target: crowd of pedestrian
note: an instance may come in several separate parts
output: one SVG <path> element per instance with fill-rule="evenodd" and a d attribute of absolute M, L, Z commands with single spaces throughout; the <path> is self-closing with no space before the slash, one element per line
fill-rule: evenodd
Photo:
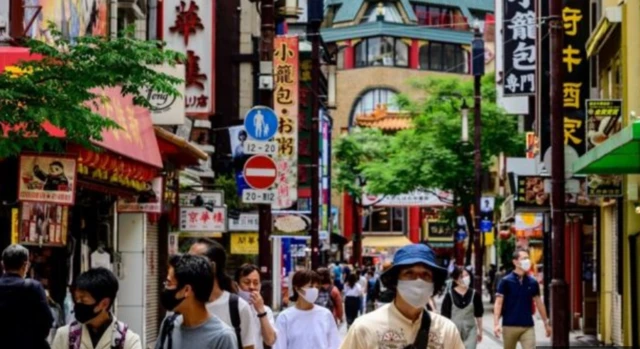
<path fill-rule="evenodd" d="M 233 278 L 225 273 L 227 257 L 224 247 L 213 240 L 201 239 L 191 246 L 188 254 L 170 256 L 160 301 L 167 314 L 161 325 L 155 349 L 298 349 L 440 348 L 449 349 L 474 348 L 483 338 L 482 321 L 484 309 L 481 295 L 472 288 L 472 274 L 468 269 L 454 266 L 448 270 L 439 265 L 431 248 L 423 244 L 408 245 L 398 250 L 391 261 L 365 268 L 337 262 L 315 271 L 299 266 L 288 281 L 291 289 L 290 304 L 276 316 L 263 298 L 261 276 L 257 265 L 245 264 L 236 269 Z M 3 273 L 0 282 L 0 347 L 10 349 L 143 349 L 140 337 L 114 316 L 113 308 L 119 288 L 117 279 L 110 270 L 103 268 L 91 269 L 77 276 L 73 289 L 73 319 L 57 325 L 60 311 L 51 307 L 44 289 L 38 281 L 26 278 L 29 267 L 29 251 L 21 245 L 11 245 L 2 252 Z M 513 272 L 507 273 L 492 266 L 488 274 L 487 289 L 495 301 L 494 320 L 495 336 L 503 335 L 505 349 L 515 349 L 518 342 L 526 349 L 535 348 L 532 313 L 537 307 L 543 320 L 547 319 L 538 284 L 528 273 L 531 264 L 527 250 L 517 250 L 513 257 Z M 348 331 L 342 340 L 338 330 L 345 321 Z M 434 297 L 443 296 L 440 310 L 435 307 Z M 552 331 L 547 322 L 547 336 Z"/>

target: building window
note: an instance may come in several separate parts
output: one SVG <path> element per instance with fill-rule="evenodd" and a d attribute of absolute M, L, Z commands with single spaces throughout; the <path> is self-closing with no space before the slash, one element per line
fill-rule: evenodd
<path fill-rule="evenodd" d="M 363 228 L 363 232 L 370 233 L 403 233 L 405 225 L 404 223 L 405 219 L 405 208 L 378 207 L 374 207 L 370 214 L 363 217 L 364 223 Z"/>
<path fill-rule="evenodd" d="M 464 74 L 468 72 L 467 52 L 459 45 L 446 43 L 430 42 L 430 43 L 421 47 L 419 54 L 420 70 L 430 70 Z"/>
<path fill-rule="evenodd" d="M 356 116 L 370 113 L 380 106 L 386 106 L 387 111 L 398 112 L 399 110 L 395 103 L 395 99 L 397 95 L 395 91 L 388 89 L 384 89 L 373 89 L 366 92 L 357 99 L 354 107 L 353 107 L 350 120 L 354 124 Z"/>
<path fill-rule="evenodd" d="M 463 16 L 459 15 L 459 11 L 453 8 L 420 4 L 416 4 L 414 7 L 414 11 L 418 20 L 418 24 L 451 29 L 461 29 L 466 27 L 466 21 Z"/>
<path fill-rule="evenodd" d="M 400 39 L 389 37 L 375 37 L 364 39 L 355 46 L 355 67 L 376 66 L 389 66 L 408 67 L 408 45 Z"/>
<path fill-rule="evenodd" d="M 384 13 L 384 22 L 399 23 L 403 23 L 403 19 L 395 4 L 391 1 L 387 1 L 383 3 L 382 9 Z M 378 2 L 371 2 L 361 22 L 373 22 L 377 21 L 379 7 Z"/>

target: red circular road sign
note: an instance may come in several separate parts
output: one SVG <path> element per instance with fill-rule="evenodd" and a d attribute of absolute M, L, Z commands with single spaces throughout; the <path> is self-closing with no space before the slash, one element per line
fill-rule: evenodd
<path fill-rule="evenodd" d="M 254 155 L 246 161 L 243 172 L 245 181 L 251 188 L 259 190 L 267 189 L 275 183 L 277 172 L 276 163 L 270 157 L 263 155 Z"/>

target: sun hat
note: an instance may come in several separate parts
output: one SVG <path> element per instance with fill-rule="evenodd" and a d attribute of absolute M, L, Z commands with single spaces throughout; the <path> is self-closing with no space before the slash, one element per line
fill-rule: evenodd
<path fill-rule="evenodd" d="M 435 254 L 431 248 L 423 244 L 412 244 L 403 247 L 396 251 L 393 259 L 393 263 L 392 267 L 382 274 L 383 281 L 392 280 L 397 277 L 398 272 L 401 268 L 418 264 L 426 265 L 434 274 L 446 278 L 447 270 L 439 265 L 438 265 Z"/>

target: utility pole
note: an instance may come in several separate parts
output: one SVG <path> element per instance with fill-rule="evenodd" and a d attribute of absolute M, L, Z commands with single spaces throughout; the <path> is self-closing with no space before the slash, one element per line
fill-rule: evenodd
<path fill-rule="evenodd" d="M 309 19 L 307 36 L 311 39 L 312 49 L 312 75 L 311 79 L 312 99 L 312 116 L 311 145 L 311 172 L 311 192 L 312 196 L 311 211 L 311 262 L 313 270 L 317 270 L 320 266 L 320 262 L 319 255 L 320 251 L 319 234 L 320 193 L 319 166 L 320 155 L 319 148 L 319 126 L 320 118 L 319 113 L 321 100 L 320 81 L 320 74 L 322 74 L 320 67 L 320 33 L 319 31 L 322 19 L 316 15 L 308 16 Z M 320 0 L 314 0 L 317 2 L 323 2 Z"/>
<path fill-rule="evenodd" d="M 260 75 L 274 75 L 272 70 L 275 32 L 275 15 L 274 0 L 261 0 L 260 9 L 261 21 L 260 60 L 261 64 Z M 271 274 L 272 258 L 270 238 L 272 224 L 271 205 L 267 204 L 258 204 L 259 212 L 259 264 L 262 280 L 271 280 Z M 273 107 L 273 91 L 269 89 L 260 89 L 260 105 L 268 107 Z M 264 294 L 264 299 L 270 301 L 273 297 L 269 294 Z M 272 290 L 276 293 L 280 290 Z"/>
<path fill-rule="evenodd" d="M 563 78 L 562 55 L 564 29 L 561 16 L 562 6 L 562 0 L 551 0 L 549 17 L 550 39 L 550 75 L 551 117 L 552 187 L 552 257 L 553 255 L 551 290 L 551 317 L 553 325 L 552 342 L 553 347 L 569 347 L 569 315 L 568 286 L 565 280 L 564 269 L 564 264 L 565 194 L 564 128 L 563 107 Z"/>
<path fill-rule="evenodd" d="M 484 250 L 481 227 L 481 219 L 482 173 L 481 144 L 481 134 L 482 130 L 481 111 L 481 80 L 484 73 L 484 43 L 481 32 L 476 28 L 474 34 L 474 39 L 472 44 L 474 85 L 474 151 L 475 183 L 474 200 L 475 230 L 474 248 L 475 256 L 475 267 L 474 288 L 477 293 L 482 294 L 483 274 L 483 250 Z"/>

